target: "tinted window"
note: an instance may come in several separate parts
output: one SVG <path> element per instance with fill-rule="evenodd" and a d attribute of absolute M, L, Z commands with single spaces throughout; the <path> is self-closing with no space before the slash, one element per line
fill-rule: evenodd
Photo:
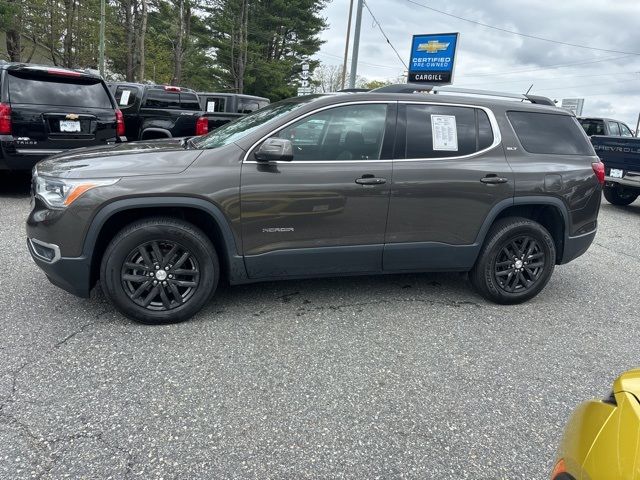
<path fill-rule="evenodd" d="M 482 150 L 490 147 L 493 142 L 494 138 L 493 131 L 488 117 L 485 111 L 477 109 L 476 110 L 478 125 L 478 150 Z"/>
<path fill-rule="evenodd" d="M 102 82 L 94 80 L 86 81 L 74 78 L 70 79 L 44 76 L 28 77 L 13 73 L 8 76 L 9 82 L 9 100 L 13 103 L 44 105 L 108 108 L 113 108 L 108 92 Z"/>
<path fill-rule="evenodd" d="M 226 97 L 206 97 L 204 107 L 205 111 L 209 113 L 220 112 L 226 112 Z"/>
<path fill-rule="evenodd" d="M 609 130 L 611 136 L 620 136 L 620 130 L 617 122 L 609 121 L 607 122 Z"/>
<path fill-rule="evenodd" d="M 147 96 L 144 106 L 149 108 L 168 109 L 180 109 L 179 96 L 177 92 L 166 91 L 157 89 L 148 89 Z"/>
<path fill-rule="evenodd" d="M 115 97 L 118 107 L 122 109 L 132 106 L 135 102 L 137 91 L 135 87 L 122 86 L 118 86 L 115 92 Z"/>
<path fill-rule="evenodd" d="M 255 100 L 239 98 L 238 101 L 238 113 L 249 113 L 257 110 L 261 108 L 258 102 Z"/>
<path fill-rule="evenodd" d="M 604 123 L 602 120 L 592 119 L 581 119 L 580 123 L 583 128 L 588 136 L 597 135 L 605 135 Z"/>
<path fill-rule="evenodd" d="M 475 153 L 479 149 L 476 122 L 476 109 L 468 107 L 456 107 L 432 105 L 407 105 L 406 158 L 435 158 L 459 156 Z M 490 135 L 491 139 L 487 146 L 493 142 L 491 127 L 486 118 L 483 128 L 483 142 L 486 144 Z"/>
<path fill-rule="evenodd" d="M 181 109 L 198 111 L 202 109 L 201 108 L 196 94 L 190 93 L 180 93 L 180 103 Z"/>
<path fill-rule="evenodd" d="M 370 104 L 366 105 L 352 105 L 333 108 L 314 114 L 280 131 L 276 136 L 291 140 L 294 146 L 294 160 L 375 160 L 380 159 L 385 127 L 387 106 L 383 104 Z"/>
<path fill-rule="evenodd" d="M 625 124 L 621 123 L 619 123 L 620 130 L 621 136 L 628 137 L 632 137 L 633 135 L 631 131 Z"/>
<path fill-rule="evenodd" d="M 574 116 L 566 115 L 511 111 L 507 115 L 524 149 L 529 153 L 546 154 L 556 154 L 567 155 L 571 154 L 584 155 L 593 155 L 591 146 Z"/>

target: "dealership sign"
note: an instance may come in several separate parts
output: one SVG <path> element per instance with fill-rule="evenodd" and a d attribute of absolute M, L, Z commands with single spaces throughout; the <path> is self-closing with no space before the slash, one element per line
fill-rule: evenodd
<path fill-rule="evenodd" d="M 433 84 L 452 84 L 455 61 L 456 50 L 459 38 L 459 33 L 449 33 L 447 34 L 434 34 L 414 35 L 412 40 L 411 53 L 408 76 L 408 82 L 426 83 Z"/>

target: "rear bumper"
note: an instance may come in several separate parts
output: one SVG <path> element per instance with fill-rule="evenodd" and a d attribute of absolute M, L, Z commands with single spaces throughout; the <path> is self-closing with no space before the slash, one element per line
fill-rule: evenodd
<path fill-rule="evenodd" d="M 567 237 L 565 241 L 562 258 L 558 263 L 561 264 L 565 264 L 584 254 L 588 249 L 596 236 L 597 230 L 593 230 L 592 232 L 573 237 Z"/>
<path fill-rule="evenodd" d="M 51 260 L 46 259 L 35 251 L 33 243 L 35 239 L 28 239 L 27 243 L 29 251 L 34 261 L 44 272 L 51 283 L 77 296 L 86 298 L 89 297 L 91 288 L 90 277 L 90 272 L 91 264 L 90 259 L 83 257 L 55 257 Z M 58 251 L 57 246 L 43 242 L 38 242 L 41 246 L 45 246 Z"/>
<path fill-rule="evenodd" d="M 605 178 L 606 185 L 617 185 L 621 186 L 640 190 L 640 175 L 635 175 L 633 176 L 626 176 L 623 178 L 615 178 L 607 176 Z"/>

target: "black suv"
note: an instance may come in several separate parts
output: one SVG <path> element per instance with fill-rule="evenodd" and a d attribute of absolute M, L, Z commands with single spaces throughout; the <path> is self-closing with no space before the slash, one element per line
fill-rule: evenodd
<path fill-rule="evenodd" d="M 208 119 L 203 116 L 203 112 L 197 95 L 193 90 L 175 86 L 126 83 L 109 83 L 109 87 L 124 115 L 126 135 L 128 140 L 145 140 L 202 135 L 208 132 Z"/>
<path fill-rule="evenodd" d="M 551 101 L 531 96 L 516 96 L 516 101 L 450 95 L 456 89 L 430 89 L 441 94 L 404 94 L 386 86 L 376 92 L 299 97 L 275 103 L 223 126 L 205 136 L 182 140 L 158 141 L 79 151 L 40 162 L 33 175 L 35 202 L 27 223 L 28 245 L 33 258 L 54 284 L 85 298 L 98 279 L 111 302 L 127 316 L 149 324 L 179 321 L 191 317 L 211 298 L 221 277 L 233 284 L 288 278 L 430 271 L 465 271 L 482 296 L 499 303 L 517 303 L 530 299 L 544 288 L 556 265 L 567 263 L 587 251 L 596 233 L 605 170 L 575 117 L 564 110 L 543 104 Z M 404 85 L 398 91 L 421 89 Z"/>
<path fill-rule="evenodd" d="M 30 170 L 36 162 L 47 156 L 75 148 L 118 143 L 120 135 L 124 135 L 124 125 L 121 112 L 117 108 L 114 100 L 101 77 L 80 71 L 28 64 L 0 62 L 0 170 Z"/>

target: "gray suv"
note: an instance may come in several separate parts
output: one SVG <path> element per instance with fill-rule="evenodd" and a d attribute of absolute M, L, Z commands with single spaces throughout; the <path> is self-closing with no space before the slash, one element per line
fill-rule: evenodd
<path fill-rule="evenodd" d="M 126 316 L 152 325 L 185 320 L 196 313 L 211 299 L 220 280 L 235 284 L 269 280 L 342 275 L 440 271 L 468 272 L 472 284 L 483 297 L 501 304 L 523 303 L 544 289 L 556 265 L 567 263 L 586 251 L 596 234 L 604 169 L 576 118 L 541 97 L 525 96 L 505 100 L 486 95 L 451 95 L 456 89 L 403 86 L 386 87 L 375 92 L 299 97 L 272 104 L 200 137 L 120 144 L 73 151 L 50 158 L 36 165 L 33 178 L 34 204 L 27 222 L 28 247 L 33 258 L 55 285 L 85 298 L 99 279 L 107 298 Z M 428 89 L 430 94 L 398 93 Z"/>

